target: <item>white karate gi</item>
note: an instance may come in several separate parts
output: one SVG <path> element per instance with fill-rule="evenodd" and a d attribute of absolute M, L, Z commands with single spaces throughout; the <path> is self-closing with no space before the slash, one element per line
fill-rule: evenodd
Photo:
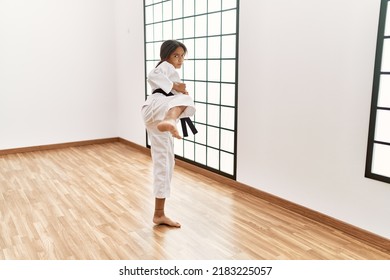
<path fill-rule="evenodd" d="M 152 92 L 156 89 L 160 88 L 167 93 L 172 92 L 174 96 L 166 96 L 161 93 L 156 93 L 149 96 L 142 107 L 142 114 L 151 144 L 151 153 L 153 162 L 154 188 L 154 194 L 156 198 L 166 198 L 170 196 L 170 185 L 174 167 L 174 141 L 170 132 L 160 132 L 157 128 L 158 123 L 164 119 L 169 109 L 179 106 L 185 106 L 187 107 L 178 118 L 191 117 L 195 112 L 195 107 L 192 98 L 188 95 L 177 92 L 172 89 L 174 82 L 181 82 L 180 77 L 173 65 L 167 62 L 163 62 L 148 74 L 148 82 L 151 86 Z"/>

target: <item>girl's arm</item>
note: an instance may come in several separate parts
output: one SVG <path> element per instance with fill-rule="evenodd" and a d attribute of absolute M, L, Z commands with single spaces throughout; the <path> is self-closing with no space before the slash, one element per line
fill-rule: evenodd
<path fill-rule="evenodd" d="M 167 75 L 162 67 L 161 66 L 159 67 L 154 69 L 149 73 L 148 77 L 148 81 L 152 88 L 153 89 L 161 88 L 164 91 L 168 93 L 172 90 L 173 86 L 174 83 L 167 77 Z"/>
<path fill-rule="evenodd" d="M 148 81 L 152 88 L 153 89 L 161 88 L 163 90 L 167 93 L 171 92 L 173 90 L 187 95 L 186 86 L 184 83 L 179 82 L 180 78 L 172 65 L 166 62 L 163 62 L 156 68 L 151 71 L 148 76 Z M 172 81 L 172 79 L 178 81 L 176 82 Z"/>
<path fill-rule="evenodd" d="M 174 82 L 173 85 L 172 89 L 176 91 L 184 94 L 188 94 L 188 92 L 186 90 L 186 84 L 184 83 L 180 83 Z"/>

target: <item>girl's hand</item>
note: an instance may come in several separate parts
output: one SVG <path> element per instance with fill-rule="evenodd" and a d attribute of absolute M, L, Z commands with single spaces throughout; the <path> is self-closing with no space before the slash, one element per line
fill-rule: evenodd
<path fill-rule="evenodd" d="M 188 96 L 188 92 L 186 90 L 186 84 L 184 83 L 179 83 L 175 82 L 174 84 L 173 82 L 173 89 L 178 92 L 180 92 L 184 94 L 187 94 Z"/>

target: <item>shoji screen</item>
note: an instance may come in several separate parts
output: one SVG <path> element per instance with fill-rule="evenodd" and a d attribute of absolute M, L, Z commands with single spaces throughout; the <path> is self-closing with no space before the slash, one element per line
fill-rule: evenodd
<path fill-rule="evenodd" d="M 370 129 L 369 132 L 366 174 L 367 177 L 383 181 L 390 183 L 390 9 L 389 0 L 382 0 L 381 5 L 377 45 L 372 102 L 371 109 Z"/>
<path fill-rule="evenodd" d="M 237 77 L 238 39 L 238 12 L 239 4 L 238 0 L 145 0 L 145 55 L 146 75 L 155 67 L 159 60 L 159 50 L 162 42 L 169 39 L 179 40 L 185 44 L 188 50 L 184 67 L 179 70 L 182 78 L 195 102 L 197 111 L 193 119 L 198 132 L 195 136 L 191 135 L 183 140 L 175 140 L 175 153 L 177 157 L 234 179 L 236 175 L 236 149 Z M 146 95 L 151 94 L 150 89 L 146 83 Z"/>

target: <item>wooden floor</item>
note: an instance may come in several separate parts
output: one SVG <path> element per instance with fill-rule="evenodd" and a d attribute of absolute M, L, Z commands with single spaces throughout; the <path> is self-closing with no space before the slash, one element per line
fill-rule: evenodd
<path fill-rule="evenodd" d="M 130 259 L 190 259 L 199 260 L 222 259 L 266 259 L 270 260 L 287 259 L 390 259 L 390 254 L 369 246 L 338 231 L 273 205 L 260 199 L 179 167 L 176 167 L 173 183 L 172 197 L 167 202 L 167 214 L 181 223 L 183 228 L 174 229 L 163 226 L 155 226 L 151 223 L 154 199 L 151 193 L 152 174 L 150 157 L 129 146 L 118 142 L 105 144 L 0 156 L 0 259 L 50 260 L 61 259 L 115 260 Z"/>

